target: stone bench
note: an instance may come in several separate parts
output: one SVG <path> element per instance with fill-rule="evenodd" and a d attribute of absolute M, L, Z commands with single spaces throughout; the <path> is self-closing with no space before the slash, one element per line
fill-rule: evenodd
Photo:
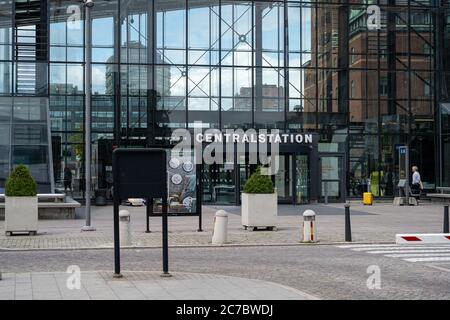
<path fill-rule="evenodd" d="M 75 219 L 75 209 L 81 207 L 81 204 L 70 197 L 68 197 L 64 194 L 38 194 L 38 216 L 40 220 L 47 220 L 70 219 Z M 5 197 L 4 195 L 0 194 L 0 220 L 4 220 L 5 209 L 5 205 L 4 201 Z"/>
<path fill-rule="evenodd" d="M 62 193 L 57 193 L 59 194 L 37 194 L 38 199 L 38 203 L 39 202 L 46 200 L 53 200 L 53 202 L 57 202 L 64 203 L 66 196 L 66 195 Z M 5 194 L 0 194 L 0 202 L 4 202 L 5 198 Z"/>
<path fill-rule="evenodd" d="M 436 200 L 442 202 L 450 202 L 450 187 L 436 187 L 436 190 L 441 192 L 437 193 L 427 193 L 429 194 L 425 195 L 433 200 Z"/>

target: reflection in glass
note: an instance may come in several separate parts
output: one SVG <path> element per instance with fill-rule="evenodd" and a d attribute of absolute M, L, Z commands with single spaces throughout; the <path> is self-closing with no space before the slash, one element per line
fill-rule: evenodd
<path fill-rule="evenodd" d="M 434 153 L 429 150 L 435 143 L 431 138 L 435 133 L 436 71 L 434 22 L 428 8 L 429 2 L 409 3 L 414 9 L 413 17 L 408 17 L 406 8 L 385 7 L 386 27 L 378 31 L 366 30 L 365 4 L 349 4 L 348 9 L 338 4 L 291 1 L 277 1 L 131 0 L 126 2 L 97 0 L 93 12 L 93 142 L 98 148 L 98 160 L 104 168 L 98 172 L 101 181 L 106 177 L 110 145 L 145 147 L 152 138 L 163 144 L 175 128 L 192 127 L 195 120 L 202 120 L 205 127 L 226 128 L 276 128 L 293 132 L 317 132 L 325 143 L 339 144 L 339 152 L 347 151 L 347 187 L 349 195 L 358 196 L 366 188 L 365 183 L 379 171 L 387 172 L 395 168 L 395 145 L 407 142 L 404 136 L 409 136 L 414 147 L 412 157 L 424 167 L 421 172 L 431 185 L 435 182 L 435 167 L 419 156 Z M 77 175 L 73 148 L 82 143 L 84 94 L 84 23 L 75 23 L 69 19 L 73 13 L 68 6 L 81 4 L 77 0 L 49 1 L 49 29 L 40 37 L 37 21 L 23 27 L 17 35 L 18 40 L 42 41 L 41 46 L 49 49 L 49 57 L 42 53 L 20 62 L 15 61 L 20 55 L 13 46 L 13 1 L 8 0 L 0 7 L 0 123 L 9 122 L 13 103 L 2 98 L 6 96 L 50 96 L 51 128 L 55 145 L 61 146 L 54 157 L 55 163 L 66 162 Z M 23 134 L 14 141 L 44 141 L 44 132 L 36 128 L 46 121 L 41 109 L 28 110 L 25 106 L 42 103 L 17 99 L 24 109 L 14 109 L 14 120 L 31 126 L 29 130 L 19 126 L 6 131 L 20 130 Z M 380 196 L 393 194 L 378 172 L 378 192 Z M 3 146 L 4 154 L 11 154 L 10 147 Z M 408 61 L 409 48 L 413 57 Z M 6 167 L 2 161 L 0 171 Z"/>

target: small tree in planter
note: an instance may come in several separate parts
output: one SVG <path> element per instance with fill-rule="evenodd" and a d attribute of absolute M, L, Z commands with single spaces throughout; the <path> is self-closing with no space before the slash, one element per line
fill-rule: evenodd
<path fill-rule="evenodd" d="M 25 165 L 18 165 L 13 171 L 8 178 L 5 185 L 5 226 L 6 234 L 10 235 L 14 232 L 27 232 L 34 235 L 37 231 L 38 217 L 38 201 L 36 193 L 36 183 Z"/>
<path fill-rule="evenodd" d="M 256 229 L 264 227 L 273 230 L 277 225 L 277 195 L 275 192 L 274 186 L 270 176 L 261 174 L 261 168 L 259 167 L 250 177 L 246 183 L 242 195 L 242 205 L 241 210 L 242 224 L 246 230 L 248 227 Z"/>

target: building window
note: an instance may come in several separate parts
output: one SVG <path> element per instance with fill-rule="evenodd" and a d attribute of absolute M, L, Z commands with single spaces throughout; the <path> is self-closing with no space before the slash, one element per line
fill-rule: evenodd
<path fill-rule="evenodd" d="M 332 22 L 331 13 L 329 12 L 326 13 L 326 19 L 325 17 L 326 21 L 326 24 L 330 24 Z"/>
<path fill-rule="evenodd" d="M 352 79 L 351 83 L 350 98 L 355 98 L 355 81 L 353 80 Z"/>
<path fill-rule="evenodd" d="M 424 43 L 423 48 L 423 53 L 426 55 L 430 55 L 432 52 L 431 47 L 428 43 Z"/>
<path fill-rule="evenodd" d="M 351 48 L 350 63 L 353 64 L 354 64 L 356 60 L 354 53 L 355 55 L 355 48 L 353 47 Z"/>
<path fill-rule="evenodd" d="M 430 97 L 432 95 L 431 86 L 431 81 L 430 79 L 426 79 L 426 82 L 424 82 L 424 96 L 426 97 Z"/>
<path fill-rule="evenodd" d="M 386 77 L 382 77 L 381 79 L 380 77 L 379 90 L 379 95 L 384 96 L 388 94 L 388 79 Z"/>

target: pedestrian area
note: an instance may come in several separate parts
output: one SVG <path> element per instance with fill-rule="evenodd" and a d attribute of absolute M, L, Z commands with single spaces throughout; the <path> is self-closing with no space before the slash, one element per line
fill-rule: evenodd
<path fill-rule="evenodd" d="M 77 273 L 75 268 L 68 273 L 5 273 L 0 281 L 0 300 L 136 300 L 314 300 L 318 298 L 292 288 L 265 281 L 215 275 L 188 273 L 173 273 L 171 278 L 161 277 L 159 272 L 123 272 L 123 278 L 113 278 L 112 272 L 85 272 Z"/>

